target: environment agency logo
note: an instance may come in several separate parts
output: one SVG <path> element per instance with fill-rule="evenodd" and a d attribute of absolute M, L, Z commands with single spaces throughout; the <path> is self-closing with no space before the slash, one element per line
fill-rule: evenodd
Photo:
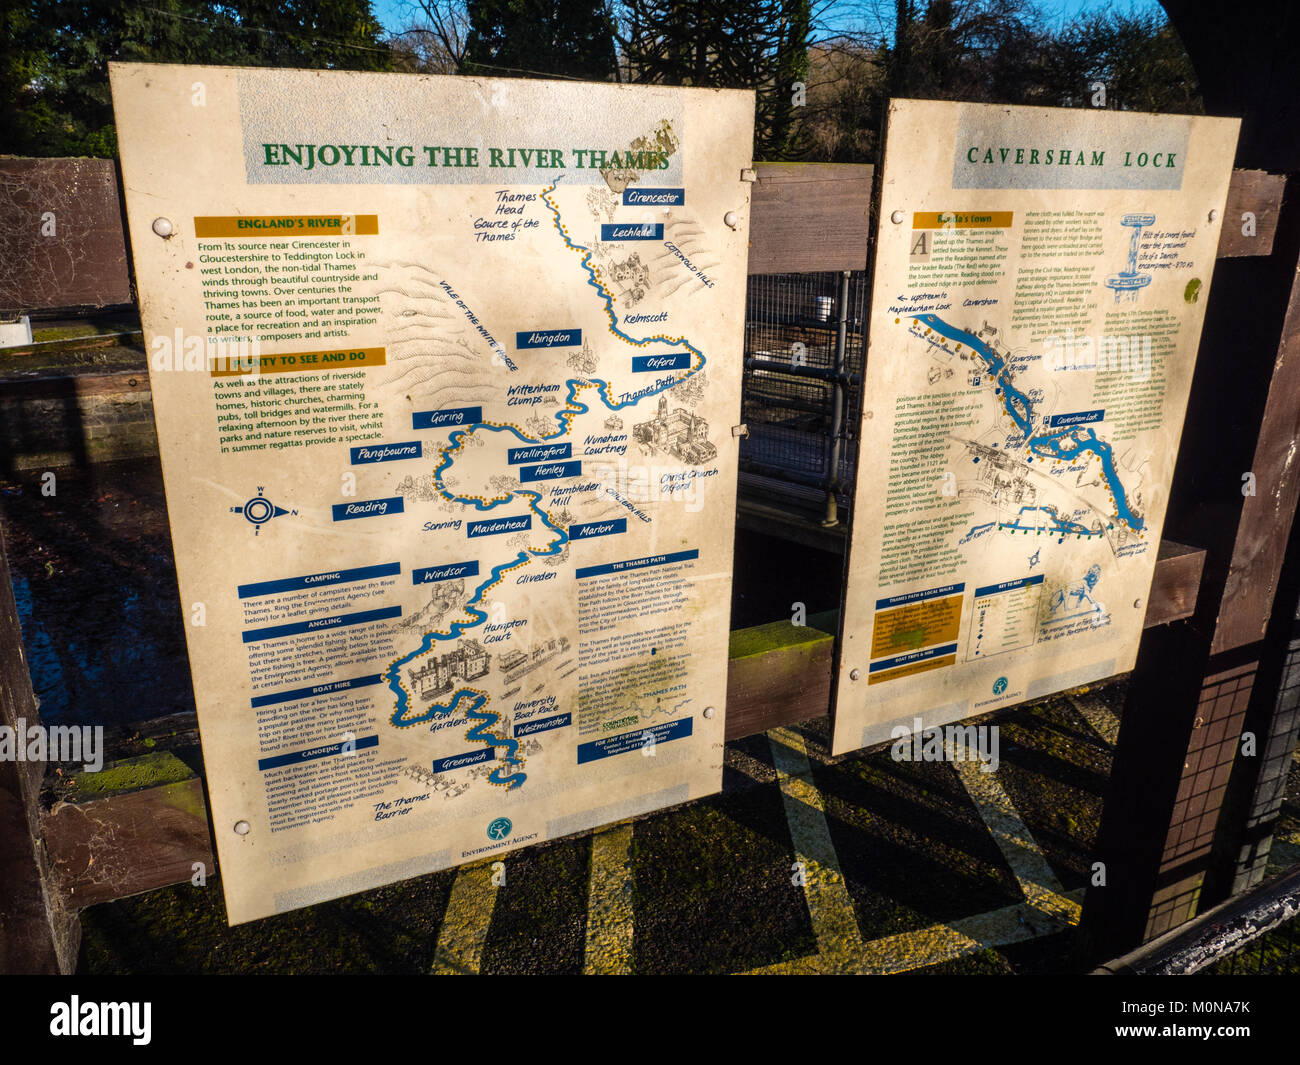
<path fill-rule="evenodd" d="M 1004 676 L 1000 676 L 994 681 L 992 688 L 993 695 L 1001 695 L 1006 691 L 1008 686 L 1008 679 Z"/>
<path fill-rule="evenodd" d="M 513 826 L 511 820 L 505 817 L 498 817 L 491 822 L 487 828 L 487 835 L 489 839 L 496 840 L 505 840 L 510 834 Z"/>

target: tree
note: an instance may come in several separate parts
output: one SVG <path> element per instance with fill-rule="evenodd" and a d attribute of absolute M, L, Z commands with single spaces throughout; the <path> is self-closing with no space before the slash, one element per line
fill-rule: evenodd
<path fill-rule="evenodd" d="M 469 32 L 459 72 L 495 75 L 533 74 L 565 76 L 593 80 L 613 80 L 617 74 L 613 21 L 601 0 L 469 0 L 467 5 Z"/>
<path fill-rule="evenodd" d="M 753 88 L 756 92 L 755 158 L 779 158 L 791 152 L 796 131 L 796 112 L 803 102 L 803 89 L 808 67 L 809 34 L 814 17 L 810 0 L 626 0 L 620 41 L 630 80 L 646 83 L 724 88 Z"/>
<path fill-rule="evenodd" d="M 886 53 L 875 42 L 839 36 L 810 48 L 806 106 L 798 112 L 798 139 L 806 158 L 829 162 L 852 163 L 870 162 L 874 159 L 885 106 L 888 99 Z"/>
<path fill-rule="evenodd" d="M 465 58 L 470 29 L 470 20 L 465 0 L 416 0 L 415 7 L 418 13 L 409 28 L 395 36 L 394 47 L 401 57 L 400 62 L 403 67 L 427 73 L 460 74 Z"/>
<path fill-rule="evenodd" d="M 1152 14 L 1128 14 L 1105 12 L 1081 17 L 1066 27 L 1053 43 L 1051 69 L 1055 99 L 1065 105 L 1088 106 L 1095 92 L 1091 86 L 1100 81 L 1105 89 L 1106 107 L 1113 109 L 1182 113 L 1202 113 L 1203 109 L 1197 76 L 1175 30 L 1165 18 Z"/>
<path fill-rule="evenodd" d="M 1049 61 L 1049 36 L 1042 28 L 1042 18 L 1033 5 L 1022 0 L 930 0 L 922 14 L 912 0 L 896 0 L 894 43 L 886 58 L 891 96 L 1012 103 L 1046 103 L 1046 67 Z"/>
<path fill-rule="evenodd" d="M 284 3 L 266 0 L 66 0 L 31 0 L 6 12 L 4 27 L 9 42 L 0 72 L 0 144 L 13 153 L 40 156 L 77 155 L 111 156 L 117 150 L 106 67 L 109 60 L 348 69 L 391 69 L 391 56 L 367 0 L 288 0 Z"/>

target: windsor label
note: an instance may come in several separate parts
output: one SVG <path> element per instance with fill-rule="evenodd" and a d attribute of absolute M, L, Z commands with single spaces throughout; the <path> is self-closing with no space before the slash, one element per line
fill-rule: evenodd
<path fill-rule="evenodd" d="M 854 511 L 835 689 L 833 749 L 838 754 L 1124 672 L 1135 664 L 1221 226 L 1243 224 L 1223 216 L 1239 122 L 1229 119 L 898 100 L 889 114 Z"/>
<path fill-rule="evenodd" d="M 217 846 L 230 922 L 243 922 L 572 833 L 719 791 L 721 784 L 741 366 L 753 97 L 749 92 L 380 74 L 113 64 L 112 87 L 160 447 Z"/>

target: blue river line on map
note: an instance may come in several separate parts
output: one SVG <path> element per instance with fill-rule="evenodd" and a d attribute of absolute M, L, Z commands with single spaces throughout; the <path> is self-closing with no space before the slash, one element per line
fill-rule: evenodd
<path fill-rule="evenodd" d="M 457 639 L 467 630 L 486 622 L 488 615 L 481 607 L 484 594 L 502 579 L 505 573 L 534 559 L 560 555 L 569 541 L 567 530 L 552 523 L 548 514 L 540 507 L 541 493 L 521 489 L 491 500 L 456 495 L 446 488 L 442 476 L 452 466 L 454 454 L 462 448 L 465 438 L 480 430 L 511 433 L 524 443 L 540 443 L 569 435 L 574 418 L 591 410 L 577 395 L 584 388 L 594 388 L 602 404 L 611 411 L 623 409 L 672 387 L 698 373 L 706 363 L 704 354 L 682 337 L 654 336 L 639 339 L 622 331 L 613 308 L 614 299 L 591 262 L 591 250 L 570 240 L 558 207 L 549 197 L 559 180 L 543 189 L 540 197 L 553 216 L 555 228 L 569 250 L 581 253 L 580 265 L 588 275 L 587 281 L 603 299 L 611 333 L 626 343 L 639 347 L 654 343 L 686 349 L 694 358 L 694 364 L 679 377 L 669 378 L 619 402 L 611 399 L 608 382 L 597 379 L 568 379 L 565 408 L 556 412 L 557 431 L 537 438 L 526 435 L 513 425 L 479 422 L 453 432 L 434 475 L 434 484 L 443 499 L 487 512 L 520 498 L 527 500 L 529 508 L 557 538 L 544 548 L 522 550 L 512 559 L 495 565 L 465 606 L 466 618 L 452 622 L 446 632 L 427 631 L 416 649 L 393 662 L 383 674 L 396 700 L 391 725 L 404 728 L 449 715 L 464 703 L 466 716 L 477 723 L 466 734 L 466 740 L 505 750 L 504 762 L 488 775 L 489 782 L 514 790 L 526 781 L 517 739 L 494 732 L 502 714 L 486 708 L 491 699 L 485 692 L 469 688 L 457 689 L 445 703 L 433 703 L 426 711 L 409 717 L 410 699 L 401 681 L 401 668 L 429 651 L 436 642 Z"/>
<path fill-rule="evenodd" d="M 1036 456 L 1070 461 L 1089 451 L 1097 456 L 1115 503 L 1117 517 L 1138 533 L 1145 528 L 1142 518 L 1131 510 L 1115 465 L 1111 446 L 1087 426 L 1070 427 L 1035 434 L 1033 405 L 1030 398 L 1016 388 L 1005 360 L 976 335 L 953 326 L 934 314 L 914 315 L 914 319 L 951 340 L 968 346 L 979 355 L 998 384 L 1005 411 L 1018 427 L 1027 447 Z M 1052 509 L 1052 518 L 1057 526 L 1049 531 L 1079 535 L 1089 533 L 1083 526 L 1061 520 Z M 1041 531 L 1042 526 L 1023 526 L 1016 523 L 1002 523 L 999 528 L 1021 531 Z M 1026 510 L 1048 508 L 1021 508 L 1022 516 Z"/>

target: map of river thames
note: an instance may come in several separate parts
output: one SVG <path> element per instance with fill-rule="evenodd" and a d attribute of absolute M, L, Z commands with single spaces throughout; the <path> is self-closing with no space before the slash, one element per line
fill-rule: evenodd
<path fill-rule="evenodd" d="M 735 497 L 753 110 L 753 93 L 520 80 L 114 64 L 112 84 L 181 599 L 204 623 L 188 628 L 189 653 L 227 910 L 233 924 L 509 851 L 713 793 L 721 787 Z M 167 153 L 153 147 L 160 122 L 173 134 Z"/>

